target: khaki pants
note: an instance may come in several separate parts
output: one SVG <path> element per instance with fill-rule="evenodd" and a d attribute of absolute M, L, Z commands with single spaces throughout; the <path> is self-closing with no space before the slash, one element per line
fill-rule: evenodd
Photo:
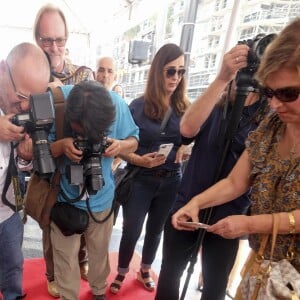
<path fill-rule="evenodd" d="M 46 267 L 46 276 L 48 281 L 53 281 L 54 279 L 54 271 L 53 252 L 52 245 L 50 237 L 50 225 L 43 228 L 42 232 L 43 254 L 44 256 Z M 78 255 L 78 260 L 79 264 L 82 264 L 88 261 L 87 255 L 86 244 L 84 236 L 82 234 L 81 239 L 80 247 Z"/>
<path fill-rule="evenodd" d="M 52 221 L 51 226 L 51 239 L 53 247 L 54 268 L 55 272 L 55 278 L 61 298 L 65 300 L 77 300 L 80 287 L 80 270 L 77 261 L 78 253 L 80 245 L 80 235 L 76 234 L 69 236 L 64 236 L 56 225 Z M 98 295 L 105 294 L 106 284 L 106 279 L 110 271 L 108 249 L 112 230 L 113 220 L 113 215 L 106 222 L 99 224 L 97 223 L 90 217 L 88 228 L 84 233 L 86 241 L 87 248 L 89 255 L 89 265 L 88 280 L 94 295 Z M 107 210 L 93 215 L 98 219 L 102 219 L 109 214 L 110 209 Z"/>

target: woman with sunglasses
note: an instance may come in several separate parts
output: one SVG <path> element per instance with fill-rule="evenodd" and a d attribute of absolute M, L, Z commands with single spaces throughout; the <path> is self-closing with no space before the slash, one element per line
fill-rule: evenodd
<path fill-rule="evenodd" d="M 135 179 L 129 200 L 123 206 L 123 230 L 119 250 L 118 273 L 109 290 L 116 295 L 119 291 L 126 274 L 129 270 L 129 265 L 133 255 L 136 244 L 140 236 L 146 216 L 147 218 L 140 270 L 137 275 L 144 288 L 152 292 L 156 287 L 151 275 L 150 269 L 160 242 L 161 234 L 163 227 L 172 205 L 181 179 L 181 163 L 185 155 L 179 128 L 180 120 L 189 103 L 186 96 L 186 84 L 184 64 L 184 53 L 176 44 L 166 44 L 159 49 L 154 58 L 151 65 L 144 95 L 132 101 L 129 107 L 135 122 L 139 128 L 139 145 L 136 152 L 121 157 L 128 162 L 128 167 L 142 167 Z M 160 145 L 173 143 L 173 147 L 168 155 L 156 155 Z M 170 116 L 162 133 L 160 131 L 161 124 L 166 114 L 172 108 Z"/>
<path fill-rule="evenodd" d="M 286 27 L 268 47 L 262 59 L 257 75 L 257 79 L 263 87 L 261 91 L 268 99 L 271 113 L 267 115 L 256 130 L 250 134 L 246 142 L 246 148 L 237 163 L 228 177 L 220 181 L 205 191 L 192 198 L 189 203 L 176 212 L 171 219 L 175 228 L 181 230 L 193 230 L 183 225 L 182 221 L 192 220 L 197 222 L 199 210 L 225 203 L 247 191 L 251 186 L 251 206 L 250 215 L 236 215 L 227 217 L 208 227 L 207 231 L 221 236 L 228 239 L 249 235 L 249 244 L 255 254 L 259 249 L 262 234 L 271 234 L 273 225 L 273 213 L 279 214 L 280 220 L 279 229 L 273 257 L 275 261 L 285 258 L 291 244 L 295 238 L 294 258 L 291 262 L 298 271 L 300 271 L 300 252 L 299 248 L 300 238 L 300 192 L 300 63 L 300 18 L 297 18 Z M 264 253 L 267 260 L 270 256 L 270 240 Z M 239 299 L 239 290 L 235 299 Z"/>

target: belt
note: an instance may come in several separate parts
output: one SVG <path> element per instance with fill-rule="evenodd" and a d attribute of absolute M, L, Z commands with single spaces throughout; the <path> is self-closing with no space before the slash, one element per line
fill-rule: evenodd
<path fill-rule="evenodd" d="M 149 172 L 149 175 L 156 177 L 162 177 L 166 178 L 173 177 L 179 174 L 179 171 L 177 170 L 168 171 L 170 170 L 159 169 L 161 170 L 157 170 Z"/>

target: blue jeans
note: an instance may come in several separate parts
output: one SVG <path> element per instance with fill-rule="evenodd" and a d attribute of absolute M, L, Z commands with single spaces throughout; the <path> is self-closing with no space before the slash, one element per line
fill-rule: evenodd
<path fill-rule="evenodd" d="M 159 245 L 163 228 L 168 215 L 174 202 L 181 179 L 181 175 L 176 175 L 172 177 L 157 177 L 149 175 L 138 175 L 134 182 L 131 196 L 127 203 L 123 207 L 123 230 L 120 244 L 119 253 L 118 272 L 123 275 L 129 271 L 129 265 L 132 258 L 137 241 L 140 236 L 147 213 L 148 214 L 145 232 L 144 243 L 142 253 L 142 260 L 141 267 L 146 269 L 150 268 L 155 258 L 156 252 Z"/>
<path fill-rule="evenodd" d="M 0 223 L 0 290 L 3 294 L 4 300 L 15 300 L 22 296 L 23 292 L 22 290 L 23 270 L 23 258 L 22 247 L 24 228 L 20 215 L 18 213 L 14 213 L 10 218 Z"/>

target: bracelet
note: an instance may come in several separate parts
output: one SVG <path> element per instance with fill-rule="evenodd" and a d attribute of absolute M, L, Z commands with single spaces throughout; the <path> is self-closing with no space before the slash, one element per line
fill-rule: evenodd
<path fill-rule="evenodd" d="M 289 234 L 294 234 L 296 230 L 295 225 L 295 219 L 293 213 L 294 212 L 288 212 L 289 222 Z"/>

